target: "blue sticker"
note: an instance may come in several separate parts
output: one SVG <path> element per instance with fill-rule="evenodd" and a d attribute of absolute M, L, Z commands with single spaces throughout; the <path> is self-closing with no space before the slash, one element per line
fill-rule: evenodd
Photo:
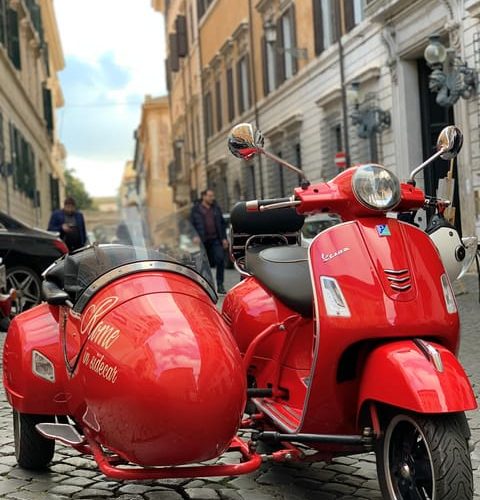
<path fill-rule="evenodd" d="M 389 228 L 387 224 L 380 224 L 382 225 L 377 225 L 376 228 L 379 235 L 380 236 L 391 236 L 391 234 Z"/>

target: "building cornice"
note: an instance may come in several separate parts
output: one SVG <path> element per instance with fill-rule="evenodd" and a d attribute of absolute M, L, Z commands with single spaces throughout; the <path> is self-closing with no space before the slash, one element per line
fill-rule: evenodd
<path fill-rule="evenodd" d="M 49 43 L 48 49 L 51 55 L 50 59 L 55 72 L 61 71 L 65 67 L 65 63 L 63 51 L 57 23 L 52 1 L 53 0 L 41 0 L 42 20 L 43 20 L 47 38 Z"/>

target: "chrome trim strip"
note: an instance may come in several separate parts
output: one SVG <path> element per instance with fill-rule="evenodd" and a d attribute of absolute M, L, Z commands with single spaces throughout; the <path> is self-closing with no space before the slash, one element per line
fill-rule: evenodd
<path fill-rule="evenodd" d="M 125 276 L 141 272 L 156 271 L 163 271 L 181 274 L 193 280 L 206 291 L 215 304 L 218 299 L 215 291 L 208 281 L 195 271 L 188 267 L 178 263 L 167 261 L 141 261 L 123 265 L 109 271 L 98 278 L 84 290 L 76 302 L 73 308 L 73 313 L 81 314 L 83 310 L 92 297 L 101 289 L 113 281 Z"/>
<path fill-rule="evenodd" d="M 406 286 L 401 286 L 393 284 L 390 284 L 391 288 L 397 291 L 405 291 L 411 288 L 411 284 L 405 285 Z"/>
<path fill-rule="evenodd" d="M 440 352 L 434 347 L 429 343 L 421 339 L 416 338 L 413 341 L 426 357 L 434 366 L 438 372 L 443 373 L 444 369 L 443 363 Z"/>
<path fill-rule="evenodd" d="M 407 269 L 398 270 L 384 269 L 384 272 L 388 274 L 395 274 L 393 275 L 403 274 L 409 272 L 409 270 Z"/>
<path fill-rule="evenodd" d="M 287 425 L 282 419 L 283 415 L 276 411 L 275 407 L 263 404 L 263 399 L 256 398 L 252 398 L 252 400 L 256 406 L 260 409 L 266 414 L 281 428 L 288 433 L 292 433 L 299 432 L 294 428 Z"/>
<path fill-rule="evenodd" d="M 410 276 L 398 278 L 387 276 L 387 278 L 390 282 L 397 283 L 404 283 L 410 280 Z"/>

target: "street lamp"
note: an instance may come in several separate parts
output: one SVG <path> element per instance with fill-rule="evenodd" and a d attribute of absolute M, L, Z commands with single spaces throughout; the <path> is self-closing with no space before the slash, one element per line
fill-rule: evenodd
<path fill-rule="evenodd" d="M 350 115 L 352 122 L 356 127 L 358 137 L 365 139 L 369 139 L 370 155 L 370 161 L 374 162 L 378 162 L 377 140 L 376 135 L 381 133 L 391 126 L 391 116 L 389 111 L 383 110 L 373 103 L 373 96 L 367 97 L 361 104 L 359 101 L 359 94 L 360 84 L 357 82 L 352 82 L 349 96 L 354 104 L 354 108 Z"/>
<path fill-rule="evenodd" d="M 264 30 L 265 40 L 268 45 L 275 46 L 277 43 L 277 27 L 271 18 L 265 21 L 263 26 Z M 275 50 L 279 53 L 288 53 L 293 57 L 297 59 L 308 59 L 308 53 L 306 48 L 290 47 L 275 47 Z"/>
<path fill-rule="evenodd" d="M 440 106 L 449 107 L 456 103 L 460 97 L 468 99 L 475 93 L 478 83 L 478 72 L 473 68 L 469 68 L 467 63 L 463 62 L 461 58 L 457 56 L 454 48 L 446 48 L 442 43 L 439 35 L 434 34 L 429 37 L 429 43 L 424 52 L 424 57 L 432 72 L 429 76 L 429 85 L 430 91 L 437 93 L 436 101 Z"/>

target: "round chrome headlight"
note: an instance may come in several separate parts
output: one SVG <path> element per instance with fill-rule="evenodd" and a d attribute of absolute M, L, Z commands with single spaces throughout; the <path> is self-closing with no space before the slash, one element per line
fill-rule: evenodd
<path fill-rule="evenodd" d="M 352 178 L 352 187 L 354 195 L 360 203 L 368 208 L 376 210 L 387 211 L 392 209 L 401 201 L 401 193 L 399 180 L 394 174 L 383 167 L 375 164 L 368 164 L 358 168 Z"/>

